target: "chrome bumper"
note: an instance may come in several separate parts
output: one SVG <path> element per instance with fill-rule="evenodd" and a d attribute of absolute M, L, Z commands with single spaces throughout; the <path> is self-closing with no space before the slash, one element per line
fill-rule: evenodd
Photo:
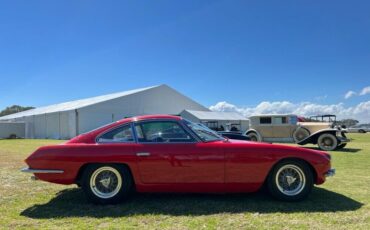
<path fill-rule="evenodd" d="M 26 167 L 27 168 L 23 168 L 22 167 L 21 172 L 30 173 L 54 173 L 58 174 L 63 173 L 65 172 L 63 170 L 47 169 L 33 169 Z"/>
<path fill-rule="evenodd" d="M 329 170 L 325 173 L 326 178 L 327 177 L 330 177 L 335 175 L 336 170 L 333 168 Z"/>

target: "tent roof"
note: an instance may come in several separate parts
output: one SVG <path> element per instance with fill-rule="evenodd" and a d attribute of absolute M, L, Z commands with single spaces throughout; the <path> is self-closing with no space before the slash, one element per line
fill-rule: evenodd
<path fill-rule="evenodd" d="M 154 86 L 143 88 L 132 90 L 116 93 L 105 95 L 94 97 L 67 102 L 51 105 L 37 108 L 25 111 L 4 116 L 0 117 L 0 120 L 5 120 L 18 118 L 26 116 L 30 116 L 42 114 L 58 112 L 67 111 L 73 110 L 88 106 L 106 101 L 126 96 L 151 89 L 164 86 L 165 85 L 157 85 L 159 86 Z"/>
<path fill-rule="evenodd" d="M 225 112 L 207 111 L 203 111 L 187 110 L 183 110 L 191 114 L 201 120 L 248 120 L 247 118 L 236 112 Z"/>

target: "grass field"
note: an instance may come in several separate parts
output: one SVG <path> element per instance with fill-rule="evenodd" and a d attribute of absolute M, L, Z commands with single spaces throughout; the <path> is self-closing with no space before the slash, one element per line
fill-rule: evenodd
<path fill-rule="evenodd" d="M 125 229 L 137 228 L 154 229 L 261 229 L 290 229 L 294 228 L 305 229 L 370 229 L 370 134 L 352 134 L 348 136 L 354 139 L 344 151 L 333 152 L 333 165 L 337 170 L 336 176 L 329 179 L 323 186 L 317 186 L 307 200 L 297 203 L 289 203 L 276 201 L 264 193 L 246 194 L 209 195 L 193 194 L 141 194 L 135 195 L 129 200 L 119 205 L 109 206 L 98 206 L 87 203 L 81 190 L 74 186 L 65 186 L 30 180 L 30 175 L 18 172 L 20 168 L 24 166 L 23 160 L 40 145 L 60 143 L 60 141 L 44 140 L 0 140 L 0 229 L 27 228 L 69 229 L 74 228 L 102 228 Z"/>

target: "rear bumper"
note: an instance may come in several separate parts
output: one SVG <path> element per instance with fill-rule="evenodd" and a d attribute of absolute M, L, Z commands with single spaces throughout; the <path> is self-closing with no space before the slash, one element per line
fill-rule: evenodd
<path fill-rule="evenodd" d="M 336 170 L 333 168 L 331 169 L 329 169 L 325 174 L 326 177 L 330 177 L 335 175 Z"/>
<path fill-rule="evenodd" d="M 51 169 L 34 169 L 26 167 L 21 169 L 21 172 L 30 173 L 47 173 L 60 174 L 65 172 L 63 170 Z"/>

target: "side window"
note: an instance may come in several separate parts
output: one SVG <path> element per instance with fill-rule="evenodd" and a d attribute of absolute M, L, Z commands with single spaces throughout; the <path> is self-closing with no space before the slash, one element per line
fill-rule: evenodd
<path fill-rule="evenodd" d="M 100 136 L 97 141 L 100 143 L 104 143 L 121 142 L 134 142 L 134 139 L 132 133 L 131 125 L 126 125 L 112 130 Z"/>
<path fill-rule="evenodd" d="M 195 141 L 192 136 L 185 131 L 177 122 L 167 121 L 154 121 L 152 122 L 146 122 L 140 123 L 135 125 L 135 129 L 137 136 L 139 142 L 153 143 L 162 142 L 193 142 Z"/>
<path fill-rule="evenodd" d="M 260 124 L 271 124 L 272 122 L 272 121 L 271 117 L 260 117 Z"/>
<path fill-rule="evenodd" d="M 274 117 L 273 119 L 273 123 L 276 124 L 286 124 L 287 122 L 287 121 L 286 117 Z"/>

